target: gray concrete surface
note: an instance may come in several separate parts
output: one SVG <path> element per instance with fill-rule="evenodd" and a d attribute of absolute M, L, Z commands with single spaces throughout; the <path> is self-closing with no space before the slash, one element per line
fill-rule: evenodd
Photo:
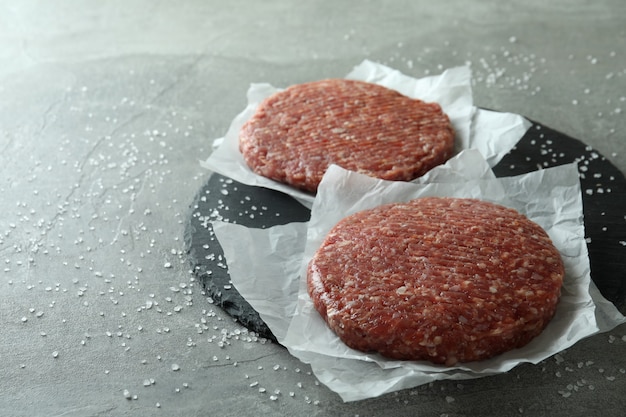
<path fill-rule="evenodd" d="M 538 365 L 523 365 L 504 375 L 469 381 L 436 383 L 357 403 L 343 403 L 281 347 L 255 340 L 210 302 L 190 273 L 181 239 L 193 196 L 209 175 L 197 162 L 210 154 L 212 138 L 221 136 L 245 103 L 245 92 L 251 82 L 270 82 L 278 86 L 344 74 L 365 58 L 385 63 L 413 76 L 436 73 L 449 66 L 468 64 L 473 68 L 475 104 L 483 107 L 519 113 L 590 144 L 626 172 L 626 4 L 621 0 L 577 1 L 344 1 L 196 1 L 159 2 L 147 1 L 0 1 L 0 361 L 0 416 L 196 416 L 297 415 L 320 416 L 543 416 L 622 415 L 626 405 L 626 326 L 588 339 Z"/>

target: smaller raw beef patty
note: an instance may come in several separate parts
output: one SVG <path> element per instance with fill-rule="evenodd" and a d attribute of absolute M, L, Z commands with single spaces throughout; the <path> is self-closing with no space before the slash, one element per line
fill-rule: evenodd
<path fill-rule="evenodd" d="M 526 344 L 543 330 L 555 313 L 564 274 L 563 260 L 546 233 L 541 227 L 513 209 L 474 199 L 438 198 L 432 197 L 385 205 L 356 213 L 340 221 L 329 233 L 308 265 L 307 277 L 308 291 L 317 310 L 343 342 L 350 347 L 365 352 L 377 352 L 389 358 L 405 360 L 426 360 L 439 364 L 452 365 L 458 362 L 483 360 Z"/>
<path fill-rule="evenodd" d="M 311 192 L 315 192 L 327 168 L 333 164 L 380 179 L 409 181 L 418 177 L 450 158 L 454 147 L 454 132 L 448 117 L 437 103 L 428 103 L 407 97 L 393 90 L 371 83 L 341 79 L 330 79 L 292 86 L 267 98 L 261 103 L 253 116 L 241 128 L 239 140 L 240 150 L 248 166 L 259 175 Z"/>

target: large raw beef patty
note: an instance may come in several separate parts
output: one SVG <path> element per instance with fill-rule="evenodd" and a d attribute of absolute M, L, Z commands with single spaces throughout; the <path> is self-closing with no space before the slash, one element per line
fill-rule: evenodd
<path fill-rule="evenodd" d="M 345 344 L 360 351 L 377 352 L 387 357 L 405 360 L 426 360 L 439 364 L 453 365 L 458 362 L 482 360 L 526 344 L 541 332 L 554 315 L 564 275 L 564 266 L 559 253 L 544 230 L 517 211 L 480 200 L 432 197 L 385 205 L 346 217 L 331 230 L 309 263 L 307 277 L 308 290 L 316 309 Z"/>
<path fill-rule="evenodd" d="M 393 90 L 371 83 L 341 79 L 330 79 L 292 86 L 267 98 L 260 104 L 255 113 L 241 128 L 239 142 L 240 151 L 249 167 L 258 174 L 314 193 L 327 168 L 332 164 L 381 179 L 409 181 L 418 177 L 450 158 L 454 148 L 454 132 L 448 117 L 437 103 L 428 103 L 407 97 Z"/>

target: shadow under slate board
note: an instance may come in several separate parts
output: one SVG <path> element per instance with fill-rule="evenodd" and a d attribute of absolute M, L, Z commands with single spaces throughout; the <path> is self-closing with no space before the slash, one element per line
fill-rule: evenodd
<path fill-rule="evenodd" d="M 535 122 L 517 145 L 493 170 L 498 177 L 517 175 L 576 161 L 579 166 L 583 199 L 585 228 L 590 259 L 592 279 L 606 298 L 615 304 L 622 313 L 626 313 L 626 180 L 623 174 L 603 156 L 586 144 Z M 242 184 L 214 172 L 198 193 L 192 205 L 185 233 L 185 244 L 194 273 L 215 303 L 246 327 L 260 336 L 275 341 L 275 337 L 257 313 L 232 285 L 222 250 L 212 231 L 211 221 L 218 220 L 235 223 L 252 228 L 263 228 L 295 222 L 309 221 L 310 211 L 288 195 L 274 190 Z"/>

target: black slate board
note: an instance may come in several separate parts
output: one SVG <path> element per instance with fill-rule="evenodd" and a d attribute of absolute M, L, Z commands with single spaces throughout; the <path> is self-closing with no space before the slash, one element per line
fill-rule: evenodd
<path fill-rule="evenodd" d="M 623 174 L 602 155 L 584 143 L 535 122 L 517 145 L 493 170 L 498 177 L 517 175 L 572 162 L 578 162 L 583 196 L 584 218 L 590 261 L 592 279 L 606 298 L 615 304 L 622 313 L 626 313 L 626 180 Z M 308 221 L 310 211 L 288 195 L 269 189 L 245 185 L 218 174 L 212 174 L 195 198 L 185 233 L 185 242 L 193 271 L 215 303 L 250 330 L 275 342 L 275 337 L 256 312 L 231 284 L 222 249 L 213 234 L 210 221 L 217 220 L 231 222 L 254 228 L 263 228 L 294 222 Z"/>
<path fill-rule="evenodd" d="M 193 204 L 190 218 L 185 231 L 185 244 L 194 273 L 203 284 L 207 293 L 215 303 L 250 330 L 272 341 L 276 341 L 275 337 L 257 313 L 231 284 L 223 251 L 213 233 L 211 221 L 217 220 L 234 223 L 253 228 L 263 228 L 295 222 L 309 221 L 310 211 L 290 196 L 274 190 L 246 185 L 218 174 L 213 173 L 196 196 Z"/>

